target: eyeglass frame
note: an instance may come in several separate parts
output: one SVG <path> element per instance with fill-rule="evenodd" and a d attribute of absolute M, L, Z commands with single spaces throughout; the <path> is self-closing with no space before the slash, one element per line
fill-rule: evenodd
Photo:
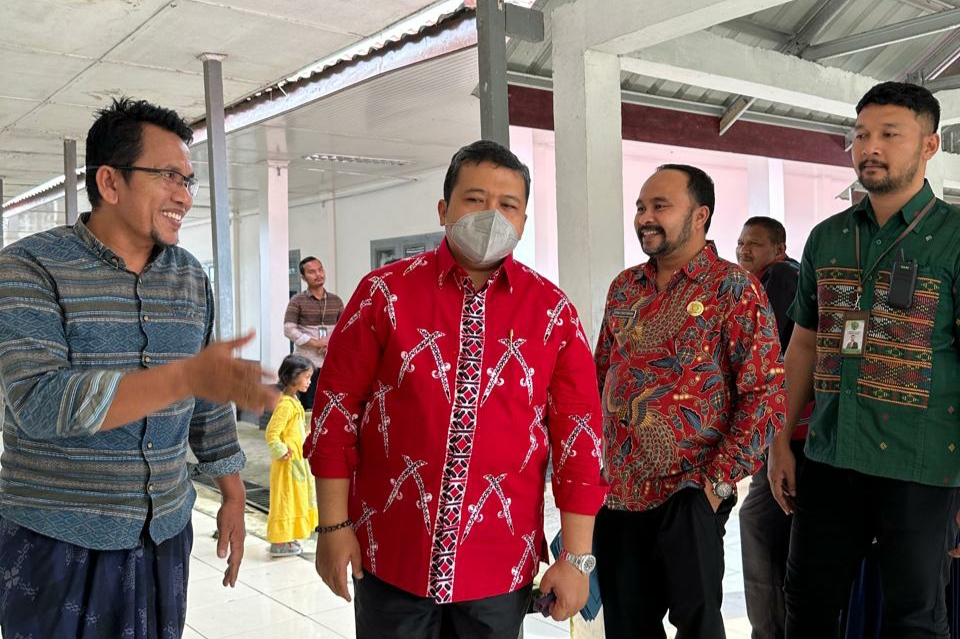
<path fill-rule="evenodd" d="M 159 175 L 164 179 L 167 174 L 179 176 L 180 180 L 177 186 L 185 188 L 192 198 L 196 196 L 199 191 L 200 184 L 199 179 L 194 176 L 189 177 L 173 169 L 163 169 L 134 166 L 127 166 L 105 164 L 88 167 L 95 170 L 103 165 L 117 170 L 136 171 L 144 172 Z M 167 179 L 173 180 L 173 177 Z"/>

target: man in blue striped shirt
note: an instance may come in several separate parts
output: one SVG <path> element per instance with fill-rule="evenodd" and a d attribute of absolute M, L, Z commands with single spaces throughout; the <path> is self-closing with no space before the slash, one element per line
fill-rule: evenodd
<path fill-rule="evenodd" d="M 177 246 L 181 224 L 197 191 L 188 146 L 193 133 L 176 112 L 124 98 L 103 109 L 88 134 L 86 188 L 93 210 L 75 225 L 32 235 L 0 251 L 0 386 L 6 403 L 0 476 L 0 626 L 3 635 L 54 638 L 180 637 L 184 629 L 186 589 L 192 534 L 190 519 L 195 493 L 187 474 L 186 453 L 191 448 L 202 472 L 215 477 L 224 498 L 218 517 L 218 555 L 227 560 L 223 585 L 235 584 L 243 552 L 245 495 L 239 472 L 246 461 L 237 440 L 233 403 L 259 411 L 276 399 L 273 391 L 260 383 L 260 368 L 234 358 L 232 352 L 251 338 L 211 343 L 214 311 L 210 284 L 196 258 Z"/>

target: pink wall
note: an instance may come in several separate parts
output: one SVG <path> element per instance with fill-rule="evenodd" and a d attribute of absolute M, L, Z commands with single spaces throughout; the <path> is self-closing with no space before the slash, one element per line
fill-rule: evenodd
<path fill-rule="evenodd" d="M 635 202 L 642 184 L 662 163 L 680 163 L 694 165 L 706 171 L 714 180 L 717 196 L 717 202 L 708 238 L 715 242 L 722 257 L 735 261 L 735 246 L 744 221 L 752 214 L 766 214 L 768 211 L 749 211 L 750 179 L 748 173 L 748 156 L 725 152 L 629 141 L 623 141 L 624 206 L 623 227 L 625 266 L 646 261 L 633 230 Z M 784 220 L 788 236 L 788 253 L 799 259 L 806 238 L 811 228 L 818 222 L 848 206 L 848 202 L 836 198 L 855 178 L 852 168 L 848 168 L 783 160 L 783 180 Z M 511 138 L 533 136 L 533 196 L 536 207 L 536 263 L 539 270 L 556 282 L 556 190 L 554 133 L 548 130 L 511 127 Z"/>

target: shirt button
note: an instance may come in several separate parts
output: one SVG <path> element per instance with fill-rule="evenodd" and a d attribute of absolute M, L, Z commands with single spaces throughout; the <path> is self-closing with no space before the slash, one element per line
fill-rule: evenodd
<path fill-rule="evenodd" d="M 150 356 L 145 356 L 144 355 L 143 360 L 145 363 L 149 363 L 152 361 Z"/>
<path fill-rule="evenodd" d="M 846 395 L 851 395 L 851 390 L 848 389 L 844 391 L 845 396 Z"/>
<path fill-rule="evenodd" d="M 151 484 L 148 485 L 147 489 L 148 493 L 153 493 L 155 489 L 155 485 L 151 483 Z"/>
<path fill-rule="evenodd" d="M 153 447 L 153 443 L 148 441 L 146 445 L 147 449 L 152 449 Z"/>
<path fill-rule="evenodd" d="M 147 322 L 147 321 L 151 320 L 150 319 L 149 315 L 144 315 L 143 317 L 143 321 Z"/>
<path fill-rule="evenodd" d="M 881 239 L 877 239 L 876 242 L 877 245 L 881 245 L 882 244 L 882 240 Z"/>

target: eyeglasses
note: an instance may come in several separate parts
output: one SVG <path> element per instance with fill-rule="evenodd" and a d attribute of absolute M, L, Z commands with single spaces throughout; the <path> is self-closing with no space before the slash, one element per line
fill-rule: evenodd
<path fill-rule="evenodd" d="M 189 177 L 184 175 L 173 169 L 158 169 L 145 167 L 131 166 L 122 166 L 106 165 L 118 170 L 137 171 L 154 174 L 160 176 L 162 182 L 167 188 L 172 189 L 180 187 L 184 187 L 192 197 L 196 196 L 199 190 L 199 180 L 195 177 Z"/>

